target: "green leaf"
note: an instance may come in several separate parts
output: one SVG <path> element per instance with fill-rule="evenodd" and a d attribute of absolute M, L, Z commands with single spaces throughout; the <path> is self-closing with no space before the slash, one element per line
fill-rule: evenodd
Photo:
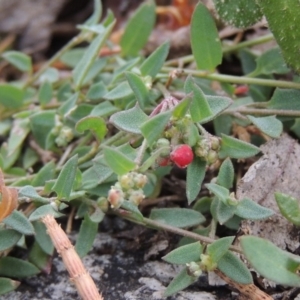
<path fill-rule="evenodd" d="M 136 205 L 129 201 L 127 201 L 125 200 L 121 205 L 122 208 L 132 213 L 133 214 L 133 218 L 137 220 L 141 221 L 143 220 L 143 216 L 142 213 L 141 213 Z"/>
<path fill-rule="evenodd" d="M 186 189 L 186 195 L 188 200 L 188 204 L 190 204 L 195 200 L 199 193 L 201 189 L 202 183 L 205 176 L 206 170 L 206 162 L 202 160 L 198 157 L 195 157 L 193 161 L 187 168 Z"/>
<path fill-rule="evenodd" d="M 243 158 L 247 158 L 255 155 L 260 152 L 259 148 L 251 144 L 245 142 L 226 135 L 222 134 L 221 144 L 221 148 L 219 152 L 219 157 L 222 159 L 226 157 L 229 157 L 238 159 Z"/>
<path fill-rule="evenodd" d="M 10 155 L 16 151 L 17 151 L 17 149 L 21 147 L 28 134 L 30 131 L 29 123 L 28 119 L 16 119 L 14 122 L 12 127 L 10 133 L 8 140 L 8 146 L 7 151 L 8 149 L 8 155 Z"/>
<path fill-rule="evenodd" d="M 198 212 L 191 209 L 179 208 L 163 208 L 159 209 L 153 209 L 151 210 L 150 219 L 163 223 L 176 227 L 182 228 L 187 227 L 189 227 L 201 224 L 205 221 L 205 217 L 201 214 Z"/>
<path fill-rule="evenodd" d="M 148 103 L 149 105 L 149 92 L 141 77 L 134 73 L 130 72 L 126 72 L 125 74 L 128 82 L 136 97 L 140 107 L 143 109 Z"/>
<path fill-rule="evenodd" d="M 118 108 L 112 104 L 112 103 L 108 101 L 105 101 L 97 105 L 95 105 L 90 114 L 92 116 L 103 117 L 110 116 L 118 111 Z"/>
<path fill-rule="evenodd" d="M 298 25 L 300 21 L 300 17 L 299 13 L 300 5 L 299 1 L 295 0 L 283 1 L 262 0 L 258 0 L 257 3 L 260 7 L 263 13 L 267 17 L 268 25 L 281 49 L 282 55 L 289 66 L 291 66 L 298 74 L 300 71 L 299 53 L 300 41 L 300 32 L 298 29 Z"/>
<path fill-rule="evenodd" d="M 151 76 L 153 79 L 161 69 L 168 55 L 169 51 L 170 43 L 166 42 L 162 44 L 153 52 L 151 54 L 147 59 L 145 59 L 140 68 L 141 74 L 144 76 Z"/>
<path fill-rule="evenodd" d="M 44 186 L 46 181 L 50 180 L 55 178 L 55 170 L 56 166 L 54 162 L 55 161 L 50 161 L 50 162 L 44 165 L 38 172 L 35 176 L 31 183 L 33 187 L 34 186 Z M 20 194 L 20 191 L 19 192 Z"/>
<path fill-rule="evenodd" d="M 132 89 L 128 83 L 129 82 L 123 82 L 119 84 L 114 88 L 102 97 L 105 99 L 110 100 L 116 100 L 120 99 L 133 95 L 133 93 Z"/>
<path fill-rule="evenodd" d="M 98 75 L 99 75 L 106 65 L 107 63 L 107 59 L 105 58 L 99 58 L 97 59 L 96 59 L 88 71 L 82 83 L 82 86 L 84 86 L 89 83 L 91 83 L 94 78 Z"/>
<path fill-rule="evenodd" d="M 220 185 L 212 183 L 204 185 L 209 189 L 210 193 L 211 192 L 220 200 L 224 203 L 226 204 L 227 203 L 227 199 L 229 196 L 229 190 L 226 188 Z"/>
<path fill-rule="evenodd" d="M 180 118 L 184 117 L 188 110 L 190 106 L 192 100 L 191 97 L 187 96 L 179 102 L 173 110 L 172 116 L 176 119 L 180 119 Z"/>
<path fill-rule="evenodd" d="M 78 159 L 78 155 L 75 155 L 66 162 L 61 171 L 53 187 L 52 186 L 52 191 L 55 191 L 57 195 L 58 199 L 60 199 L 64 198 L 67 200 L 69 199 L 75 179 L 76 174 L 77 170 Z"/>
<path fill-rule="evenodd" d="M 29 253 L 28 258 L 28 260 L 42 271 L 49 274 L 50 270 L 52 257 L 43 251 L 43 250 L 37 242 L 35 241 L 32 246 Z"/>
<path fill-rule="evenodd" d="M 18 69 L 23 72 L 31 72 L 32 70 L 32 65 L 31 58 L 27 55 L 21 52 L 17 51 L 7 51 L 2 54 L 2 57 L 7 61 L 13 65 Z"/>
<path fill-rule="evenodd" d="M 48 145 L 47 144 L 47 138 L 51 131 L 55 125 L 55 112 L 53 111 L 43 111 L 37 113 L 30 117 L 30 124 L 33 135 L 37 143 L 44 149 L 46 149 Z"/>
<path fill-rule="evenodd" d="M 245 256 L 248 261 L 252 266 L 258 273 L 266 278 L 275 282 L 282 285 L 300 287 L 300 278 L 298 272 L 300 264 L 300 260 L 299 256 L 294 255 L 285 251 L 284 251 L 277 247 L 269 241 L 258 237 L 252 236 L 244 236 L 240 238 L 240 240 L 242 249 Z"/>
<path fill-rule="evenodd" d="M 110 117 L 110 123 L 111 123 L 120 130 L 122 130 L 130 133 L 141 134 L 140 127 L 140 126 L 148 120 L 148 117 L 138 105 L 137 105 L 132 108 L 127 110 L 125 110 L 121 111 L 114 114 Z"/>
<path fill-rule="evenodd" d="M 186 266 L 184 269 L 182 269 L 180 273 L 171 281 L 166 290 L 164 293 L 164 296 L 167 297 L 172 295 L 184 289 L 195 282 L 198 279 L 194 277 L 188 275 Z"/>
<path fill-rule="evenodd" d="M 39 89 L 38 96 L 39 103 L 43 106 L 47 104 L 52 100 L 53 94 L 53 90 L 52 85 L 50 82 L 46 81 L 42 83 Z"/>
<path fill-rule="evenodd" d="M 40 221 L 37 221 L 33 222 L 33 225 L 36 233 L 35 238 L 36 241 L 44 252 L 49 255 L 52 256 L 54 251 L 54 246 L 50 237 L 47 232 L 47 229 L 45 225 Z"/>
<path fill-rule="evenodd" d="M 115 23 L 111 23 L 107 28 L 105 28 L 103 32 L 96 37 L 87 49 L 80 61 L 78 63 L 73 71 L 73 78 L 76 89 L 79 89 L 89 70 L 92 66 L 96 59 L 100 50 L 100 49 L 105 42 L 113 28 Z"/>
<path fill-rule="evenodd" d="M 287 220 L 291 222 L 297 226 L 300 226 L 300 215 L 299 200 L 295 198 L 285 194 L 281 193 L 275 193 L 275 197 L 276 201 L 281 213 Z"/>
<path fill-rule="evenodd" d="M 234 175 L 234 168 L 232 163 L 230 159 L 228 158 L 226 158 L 223 162 L 219 170 L 216 183 L 228 189 L 232 188 L 233 187 Z"/>
<path fill-rule="evenodd" d="M 118 150 L 111 148 L 105 148 L 104 151 L 104 157 L 107 164 L 115 173 L 119 175 L 123 175 L 134 169 L 136 165 L 135 162 L 130 159 Z"/>
<path fill-rule="evenodd" d="M 210 118 L 212 116 L 212 112 L 206 98 L 204 94 L 198 85 L 197 86 L 190 75 L 186 80 L 185 85 L 185 90 L 186 94 L 193 93 L 192 100 L 192 101 L 190 105 L 190 113 L 193 121 L 196 122 L 200 122 L 204 119 Z"/>
<path fill-rule="evenodd" d="M 3 229 L 1 230 L 0 231 L 0 251 L 3 251 L 8 249 L 14 246 L 20 239 L 22 235 L 21 233 L 15 230 L 11 229 Z"/>
<path fill-rule="evenodd" d="M 39 82 L 42 83 L 47 81 L 51 83 L 54 83 L 58 81 L 60 76 L 59 71 L 55 68 L 49 67 L 41 74 L 39 78 Z"/>
<path fill-rule="evenodd" d="M 7 218 L 6 217 L 3 221 L 4 224 L 17 231 L 22 234 L 27 235 L 32 235 L 35 233 L 32 225 L 29 221 L 28 219 L 22 212 L 14 210 Z"/>
<path fill-rule="evenodd" d="M 120 42 L 120 45 L 122 49 L 122 54 L 126 56 L 130 55 L 133 56 L 137 56 L 138 53 L 143 47 L 146 43 L 155 24 L 155 20 L 156 16 L 155 11 L 155 4 L 151 1 L 147 1 L 143 3 L 128 22 L 125 28 L 125 30 Z"/>
<path fill-rule="evenodd" d="M 140 126 L 140 129 L 143 135 L 146 139 L 149 146 L 151 146 L 160 136 L 164 130 L 170 119 L 171 115 L 171 111 L 166 111 L 166 112 L 158 114 L 153 117 L 150 118 Z"/>
<path fill-rule="evenodd" d="M 106 123 L 104 119 L 100 117 L 92 116 L 88 116 L 83 118 L 77 122 L 75 128 L 79 133 L 83 133 L 84 131 L 89 130 L 95 135 L 98 141 L 98 142 L 102 141 L 107 132 Z"/>
<path fill-rule="evenodd" d="M 270 209 L 264 207 L 258 204 L 252 200 L 248 198 L 243 198 L 239 203 L 236 210 L 235 214 L 240 217 L 244 219 L 256 220 L 260 220 L 272 216 L 274 213 L 274 211 Z"/>
<path fill-rule="evenodd" d="M 19 197 L 26 197 L 32 199 L 38 203 L 46 204 L 50 202 L 50 200 L 39 195 L 36 191 L 33 186 L 26 185 L 26 186 L 20 188 L 19 193 Z"/>
<path fill-rule="evenodd" d="M 0 277 L 0 295 L 3 295 L 12 291 L 16 289 L 20 284 L 20 282 L 12 280 L 8 278 Z"/>
<path fill-rule="evenodd" d="M 140 59 L 140 57 L 135 57 L 135 58 L 125 61 L 120 58 L 118 58 L 118 62 L 120 65 L 119 67 L 115 68 L 113 72 L 111 81 L 110 83 L 111 85 L 117 81 L 120 77 L 123 79 L 122 77 L 124 77 L 124 73 L 131 70 L 139 63 Z"/>
<path fill-rule="evenodd" d="M 221 272 L 227 276 L 235 282 L 242 284 L 252 284 L 253 282 L 252 276 L 250 272 L 243 262 L 234 254 L 229 251 L 227 251 L 218 262 L 218 268 Z"/>
<path fill-rule="evenodd" d="M 7 84 L 1 84 L 0 87 L 0 105 L 8 109 L 15 109 L 20 108 L 23 104 L 23 100 L 25 96 L 25 92 L 21 89 L 17 87 Z"/>
<path fill-rule="evenodd" d="M 289 72 L 290 72 L 290 70 L 286 65 L 284 60 L 281 54 L 280 49 L 276 47 L 269 50 L 265 52 L 260 56 L 256 59 L 257 64 L 256 68 L 251 75 L 252 76 L 256 76 L 261 74 L 265 74 L 266 75 L 275 73 L 276 74 L 285 74 Z"/>
<path fill-rule="evenodd" d="M 211 112 L 212 112 L 211 116 L 202 120 L 201 123 L 206 123 L 212 120 L 213 120 L 221 113 L 233 103 L 233 102 L 230 98 L 226 97 L 219 96 L 215 96 L 205 95 L 206 99 L 210 107 Z"/>
<path fill-rule="evenodd" d="M 255 0 L 214 0 L 215 6 L 218 14 L 221 18 L 223 20 L 227 23 L 235 27 L 240 28 L 245 28 L 250 26 L 254 24 L 262 18 L 262 13 L 260 9 Z"/>
<path fill-rule="evenodd" d="M 283 130 L 283 125 L 281 121 L 280 121 L 274 116 L 258 117 L 258 118 L 251 116 L 247 115 L 247 118 L 259 129 L 264 133 L 271 137 L 275 138 L 279 138 Z"/>
<path fill-rule="evenodd" d="M 191 25 L 191 42 L 192 52 L 194 56 L 198 69 L 203 69 L 212 71 L 215 67 L 221 63 L 222 59 L 222 51 L 221 44 L 215 22 L 209 11 L 203 3 L 199 3 L 196 7 L 192 16 Z"/>
<path fill-rule="evenodd" d="M 234 237 L 230 236 L 228 237 L 220 238 L 211 244 L 207 246 L 207 252 L 211 259 L 213 263 L 218 263 L 221 258 L 228 252 L 230 246 L 231 246 L 234 239 Z"/>
<path fill-rule="evenodd" d="M 78 93 L 74 93 L 76 94 L 73 94 L 59 107 L 57 111 L 60 116 L 66 117 L 76 109 L 77 107 L 76 102 L 77 104 L 78 96 L 79 96 Z"/>
<path fill-rule="evenodd" d="M 215 220 L 217 221 L 222 225 L 231 219 L 234 215 L 236 210 L 236 206 L 231 206 L 226 204 L 217 198 L 214 198 L 211 205 L 211 213 Z"/>
<path fill-rule="evenodd" d="M 3 276 L 17 278 L 24 278 L 38 274 L 40 272 L 39 269 L 32 264 L 26 261 L 12 257 L 4 257 L 0 259 L 0 275 Z"/>
<path fill-rule="evenodd" d="M 195 242 L 190 244 L 179 247 L 169 253 L 163 257 L 161 258 L 164 260 L 170 263 L 177 264 L 185 264 L 194 261 L 198 261 L 200 260 L 200 256 L 202 252 L 202 246 L 199 242 Z"/>
<path fill-rule="evenodd" d="M 104 95 L 108 93 L 106 86 L 103 82 L 102 83 L 101 81 L 91 85 L 87 93 L 87 98 L 91 100 L 98 100 L 104 97 Z"/>
<path fill-rule="evenodd" d="M 300 94 L 300 90 L 290 89 L 282 89 L 276 88 L 276 89 L 271 99 L 268 103 L 267 107 L 271 109 L 288 110 L 300 110 L 300 100 L 299 102 Z"/>
<path fill-rule="evenodd" d="M 92 221 L 88 215 L 86 214 L 83 221 L 82 220 L 78 236 L 75 247 L 76 251 L 80 257 L 82 257 L 86 255 L 91 249 L 98 230 L 98 223 Z"/>
<path fill-rule="evenodd" d="M 51 215 L 57 218 L 61 216 L 63 216 L 64 215 L 60 213 L 52 206 L 54 205 L 49 204 L 41 206 L 38 208 L 30 215 L 29 220 L 30 221 L 32 222 L 38 220 L 47 215 Z"/>
<path fill-rule="evenodd" d="M 99 0 L 94 0 L 94 7 L 93 14 L 90 16 L 88 20 L 86 20 L 84 24 L 87 25 L 94 25 L 98 24 L 101 18 L 102 14 L 102 2 Z"/>

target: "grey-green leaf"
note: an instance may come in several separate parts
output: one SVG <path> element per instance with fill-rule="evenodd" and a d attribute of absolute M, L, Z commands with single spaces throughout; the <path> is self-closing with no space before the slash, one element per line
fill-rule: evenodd
<path fill-rule="evenodd" d="M 1 230 L 0 231 L 0 251 L 3 251 L 8 249 L 14 246 L 20 239 L 22 235 L 21 233 L 15 230 L 11 229 L 3 229 Z"/>
<path fill-rule="evenodd" d="M 223 162 L 219 170 L 219 172 L 217 178 L 217 184 L 222 186 L 228 189 L 232 188 L 234 179 L 234 168 L 231 160 L 229 159 L 231 158 L 226 158 Z"/>
<path fill-rule="evenodd" d="M 161 69 L 168 55 L 169 51 L 170 44 L 169 42 L 165 42 L 156 49 L 142 64 L 140 68 L 141 74 L 144 76 L 148 75 L 154 78 Z"/>
<path fill-rule="evenodd" d="M 149 145 L 151 146 L 155 140 L 156 141 L 159 138 L 166 126 L 169 121 L 172 114 L 171 111 L 166 111 L 166 112 L 158 114 L 153 117 L 150 118 L 140 126 L 140 129 L 143 135 L 146 139 Z"/>
<path fill-rule="evenodd" d="M 164 291 L 164 296 L 167 297 L 172 295 L 184 289 L 193 283 L 198 279 L 187 274 L 187 268 L 185 267 L 170 283 L 167 288 L 165 292 Z"/>
<path fill-rule="evenodd" d="M 78 237 L 76 243 L 75 247 L 76 251 L 79 255 L 81 257 L 85 256 L 91 249 L 98 230 L 98 223 L 92 221 L 88 215 L 86 215 L 81 223 L 81 224 Z"/>
<path fill-rule="evenodd" d="M 127 110 L 125 110 L 121 111 L 114 114 L 110 117 L 110 121 L 113 125 L 119 129 L 130 133 L 141 134 L 140 127 L 142 124 L 148 120 L 148 117 L 138 105 L 137 105 L 132 108 Z"/>
<path fill-rule="evenodd" d="M 273 244 L 268 240 L 253 236 L 244 236 L 240 238 L 240 240 L 242 249 L 245 256 L 248 261 L 257 272 L 264 277 L 277 283 L 283 285 L 291 286 L 300 287 L 300 278 L 298 274 L 297 275 L 300 264 L 300 257 L 282 250 Z"/>
<path fill-rule="evenodd" d="M 156 17 L 155 10 L 155 4 L 151 1 L 145 1 L 139 8 L 128 22 L 125 28 L 125 31 L 121 39 L 120 44 L 122 51 L 123 55 L 127 55 L 136 56 L 146 43 L 154 26 Z"/>
<path fill-rule="evenodd" d="M 252 276 L 250 272 L 243 262 L 234 254 L 229 251 L 227 251 L 218 262 L 218 269 L 223 273 L 230 278 L 235 282 L 242 284 L 252 284 L 253 282 Z"/>
<path fill-rule="evenodd" d="M 236 210 L 235 214 L 240 217 L 246 219 L 255 220 L 259 220 L 267 218 L 273 215 L 274 213 L 271 209 L 263 207 L 252 200 L 247 198 L 243 198 L 239 203 Z"/>
<path fill-rule="evenodd" d="M 234 239 L 233 235 L 228 237 L 220 238 L 211 244 L 207 246 L 207 252 L 209 255 L 213 263 L 218 263 L 219 261 L 225 254 L 229 249 Z"/>
<path fill-rule="evenodd" d="M 160 209 L 152 209 L 150 216 L 150 219 L 163 223 L 176 227 L 182 228 L 187 227 L 189 227 L 201 224 L 205 221 L 205 217 L 200 213 L 191 209 L 179 208 L 162 208 Z"/>
<path fill-rule="evenodd" d="M 31 235 L 35 234 L 34 229 L 31 223 L 28 219 L 22 212 L 14 210 L 9 216 L 3 220 L 4 224 L 5 224 L 11 228 L 25 235 Z"/>
<path fill-rule="evenodd" d="M 193 161 L 187 168 L 186 189 L 186 193 L 188 201 L 190 205 L 197 197 L 201 189 L 202 183 L 205 176 L 206 170 L 206 162 L 202 160 L 199 157 L 195 157 Z"/>
<path fill-rule="evenodd" d="M 13 65 L 18 69 L 23 72 L 31 72 L 32 68 L 32 65 L 31 58 L 27 55 L 22 52 L 16 51 L 7 51 L 2 54 L 2 57 L 7 61 Z"/>
<path fill-rule="evenodd" d="M 255 117 L 247 115 L 247 118 L 259 129 L 264 133 L 273 138 L 279 138 L 283 130 L 283 125 L 281 121 L 279 120 L 274 116 L 259 117 Z"/>
<path fill-rule="evenodd" d="M 259 148 L 253 145 L 237 139 L 223 134 L 222 133 L 221 148 L 219 152 L 219 156 L 221 159 L 224 158 L 229 157 L 238 159 L 243 158 L 247 158 L 255 155 L 260 152 Z"/>
<path fill-rule="evenodd" d="M 78 90 L 81 86 L 81 85 L 93 63 L 96 59 L 98 55 L 100 49 L 106 40 L 113 28 L 115 23 L 113 23 L 103 30 L 103 33 L 98 35 L 93 41 L 87 49 L 80 61 L 78 63 L 73 71 L 73 78 L 75 86 Z"/>
<path fill-rule="evenodd" d="M 77 169 L 78 155 L 75 155 L 66 162 L 61 171 L 53 187 L 52 186 L 52 190 L 56 192 L 59 199 L 65 198 L 67 200 L 69 199 L 75 179 Z"/>
<path fill-rule="evenodd" d="M 202 246 L 199 242 L 195 242 L 190 244 L 179 247 L 169 253 L 162 258 L 164 260 L 170 263 L 179 264 L 185 264 L 194 261 L 198 261 L 200 260 L 200 256 L 202 252 Z"/>
<path fill-rule="evenodd" d="M 221 63 L 222 57 L 222 51 L 221 44 L 215 22 L 209 11 L 204 4 L 200 3 L 196 6 L 192 16 L 191 25 L 191 42 L 192 50 L 198 69 L 203 69 L 212 71 L 215 67 Z"/>

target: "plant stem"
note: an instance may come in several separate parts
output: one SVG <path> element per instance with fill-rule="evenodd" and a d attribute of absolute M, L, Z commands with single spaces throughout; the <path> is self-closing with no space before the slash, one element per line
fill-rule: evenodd
<path fill-rule="evenodd" d="M 159 222 L 147 218 L 143 218 L 143 223 L 148 226 L 153 227 L 170 232 L 183 236 L 191 238 L 207 244 L 211 244 L 211 243 L 215 242 L 215 239 L 200 235 L 196 233 L 188 231 L 184 229 L 179 228 L 169 225 Z M 237 247 L 232 245 L 229 249 L 236 252 L 241 253 L 242 253 L 241 249 Z"/>
<path fill-rule="evenodd" d="M 274 39 L 273 34 L 271 34 L 271 33 L 251 40 L 228 46 L 224 46 L 223 49 L 223 54 L 225 54 L 239 50 L 244 48 L 253 46 L 265 43 L 270 41 Z M 164 66 L 180 65 L 192 62 L 194 61 L 194 56 L 192 55 L 188 55 L 180 58 L 174 59 L 169 60 L 165 62 Z"/>
<path fill-rule="evenodd" d="M 50 59 L 40 68 L 38 72 L 37 72 L 26 81 L 23 87 L 24 88 L 28 87 L 29 86 L 37 80 L 40 76 L 40 75 L 44 73 L 46 69 L 52 65 L 59 57 L 67 51 L 75 46 L 80 43 L 84 41 L 87 37 L 87 35 L 81 32 L 76 36 L 73 38 L 62 48 Z"/>
<path fill-rule="evenodd" d="M 234 110 L 229 109 L 224 111 L 223 114 L 231 114 L 238 113 L 246 115 L 260 115 L 264 116 L 273 115 L 283 116 L 292 117 L 300 117 L 300 111 L 294 110 L 288 110 L 272 109 L 268 109 L 242 108 L 238 108 Z"/>
<path fill-rule="evenodd" d="M 213 73 L 209 73 L 206 71 L 193 70 L 189 69 L 185 69 L 184 68 L 183 73 L 188 74 L 190 74 L 198 77 L 216 81 L 223 82 L 241 84 L 254 84 L 273 87 L 285 88 L 296 89 L 300 89 L 300 83 L 280 80 L 273 80 L 269 79 L 255 78 L 244 76 L 236 76 L 228 75 Z M 163 69 L 162 67 L 162 72 L 166 72 L 168 73 L 173 71 L 177 68 L 165 67 Z"/>
<path fill-rule="evenodd" d="M 274 39 L 274 37 L 272 33 L 265 35 L 257 38 L 239 43 L 234 45 L 228 46 L 223 48 L 223 54 L 232 52 L 248 47 L 250 47 L 268 42 Z"/>

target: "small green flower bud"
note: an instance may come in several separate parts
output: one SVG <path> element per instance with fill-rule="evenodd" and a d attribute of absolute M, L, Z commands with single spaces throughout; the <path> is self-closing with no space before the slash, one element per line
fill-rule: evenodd
<path fill-rule="evenodd" d="M 213 135 L 210 139 L 211 143 L 211 149 L 214 150 L 219 150 L 220 146 L 220 141 L 218 137 L 214 136 Z"/>
<path fill-rule="evenodd" d="M 97 201 L 97 205 L 101 211 L 106 212 L 107 212 L 108 208 L 108 203 L 109 203 L 107 199 L 108 198 L 102 197 L 100 197 Z"/>
<path fill-rule="evenodd" d="M 139 189 L 137 190 L 132 190 L 130 193 L 128 200 L 132 203 L 138 206 L 143 200 L 145 197 L 143 190 Z"/>
<path fill-rule="evenodd" d="M 201 265 L 202 269 L 208 271 L 212 271 L 217 268 L 217 263 L 213 262 L 210 256 L 205 254 L 201 254 L 200 259 L 201 257 Z"/>
<path fill-rule="evenodd" d="M 130 173 L 123 175 L 119 177 L 119 183 L 121 188 L 127 190 L 133 188 L 135 184 L 133 178 L 132 174 Z"/>
<path fill-rule="evenodd" d="M 187 268 L 187 273 L 191 276 L 195 277 L 199 277 L 202 273 L 202 272 L 201 268 L 199 264 L 195 262 L 191 262 L 186 264 Z"/>
<path fill-rule="evenodd" d="M 218 159 L 218 154 L 217 152 L 213 150 L 209 150 L 207 156 L 206 155 L 206 159 L 208 163 L 208 164 L 212 164 L 216 162 Z"/>
<path fill-rule="evenodd" d="M 147 176 L 139 173 L 136 173 L 135 177 L 134 178 L 135 187 L 139 189 L 144 187 L 146 184 L 148 180 Z"/>

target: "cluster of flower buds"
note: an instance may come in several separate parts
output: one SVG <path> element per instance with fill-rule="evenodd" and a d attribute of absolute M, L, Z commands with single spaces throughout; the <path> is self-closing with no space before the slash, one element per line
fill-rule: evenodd
<path fill-rule="evenodd" d="M 69 127 L 64 125 L 63 124 L 59 119 L 57 116 L 55 120 L 55 125 L 51 131 L 52 135 L 55 136 L 56 136 L 55 141 L 56 145 L 59 147 L 63 147 L 67 146 L 70 141 L 74 138 L 74 134 L 72 128 Z"/>
<path fill-rule="evenodd" d="M 120 207 L 125 200 L 127 200 L 135 205 L 139 205 L 145 197 L 144 193 L 143 188 L 147 182 L 147 176 L 136 172 L 131 172 L 124 175 L 118 177 L 118 182 L 113 186 L 112 186 L 108 193 L 108 200 L 110 203 L 112 208 L 116 209 Z"/>
<path fill-rule="evenodd" d="M 218 152 L 220 148 L 220 141 L 218 137 L 214 136 L 211 136 L 200 139 L 195 146 L 195 155 L 205 160 L 208 164 L 212 164 L 216 162 L 218 159 Z"/>
<path fill-rule="evenodd" d="M 198 278 L 196 277 L 198 277 L 202 274 L 202 270 L 200 264 L 196 262 L 191 262 L 186 264 L 187 268 L 187 272 L 190 276 Z"/>

